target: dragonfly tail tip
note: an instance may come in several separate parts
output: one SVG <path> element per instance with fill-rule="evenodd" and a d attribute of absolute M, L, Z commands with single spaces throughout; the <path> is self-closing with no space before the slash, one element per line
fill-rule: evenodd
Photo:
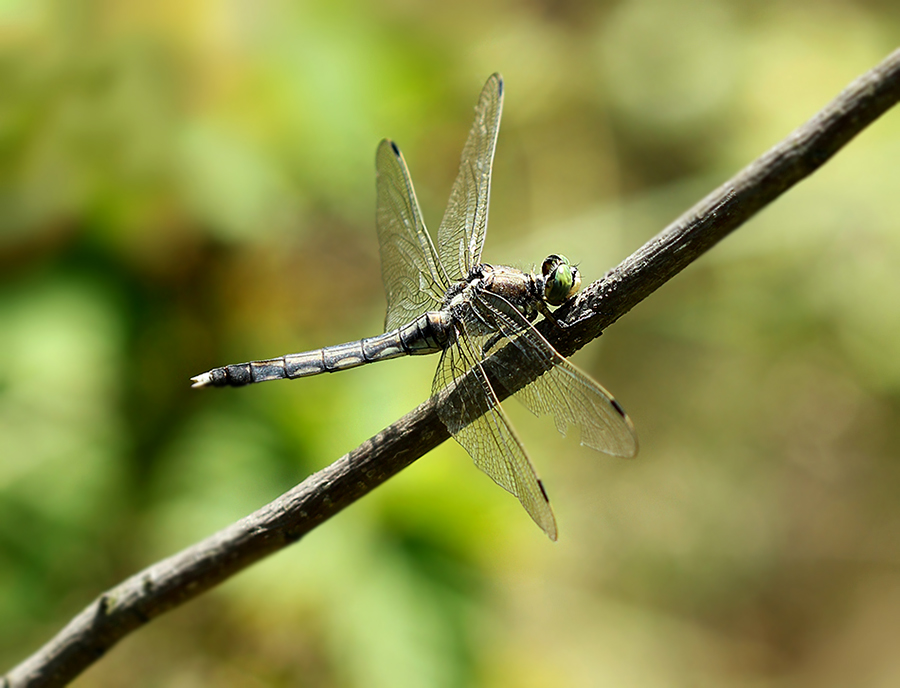
<path fill-rule="evenodd" d="M 201 388 L 210 385 L 212 382 L 212 376 L 208 372 L 193 377 L 191 378 L 192 384 L 192 388 Z"/>

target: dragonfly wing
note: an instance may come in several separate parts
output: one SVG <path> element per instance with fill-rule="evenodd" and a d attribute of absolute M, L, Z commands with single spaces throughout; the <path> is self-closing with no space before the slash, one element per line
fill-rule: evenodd
<path fill-rule="evenodd" d="M 490 341 L 491 349 L 483 353 L 487 355 L 503 347 L 509 341 L 523 354 L 515 361 L 515 369 L 500 370 L 500 380 L 518 378 L 524 373 L 533 378 L 531 382 L 515 393 L 515 397 L 537 416 L 552 415 L 560 433 L 565 435 L 568 425 L 580 428 L 582 444 L 614 456 L 631 457 L 637 453 L 638 443 L 633 424 L 623 409 L 608 391 L 558 353 L 546 339 L 508 301 L 493 293 L 487 292 L 479 295 L 476 307 L 483 318 L 497 328 L 503 336 Z"/>
<path fill-rule="evenodd" d="M 459 172 L 453 186 L 447 208 L 438 231 L 438 243 L 441 262 L 446 268 L 451 282 L 465 278 L 471 268 L 479 263 L 487 225 L 492 165 L 501 116 L 503 96 L 503 81 L 501 76 L 495 72 L 486 82 L 475 110 L 476 116 L 463 150 Z"/>
<path fill-rule="evenodd" d="M 469 454 L 476 465 L 499 485 L 517 497 L 531 517 L 550 539 L 555 541 L 557 537 L 556 522 L 545 491 L 522 445 L 504 412 L 481 366 L 481 337 L 473 341 L 465 334 L 464 326 L 459 325 L 453 343 L 443 351 L 433 385 L 433 392 L 438 401 L 438 414 L 450 432 Z"/>
<path fill-rule="evenodd" d="M 425 227 L 408 169 L 399 148 L 391 141 L 383 139 L 378 148 L 376 158 L 377 180 L 376 222 L 380 248 L 383 281 L 387 299 L 386 330 L 392 330 L 413 320 L 426 311 L 439 309 L 445 292 L 449 285 L 445 274 L 439 263 L 437 253 Z"/>

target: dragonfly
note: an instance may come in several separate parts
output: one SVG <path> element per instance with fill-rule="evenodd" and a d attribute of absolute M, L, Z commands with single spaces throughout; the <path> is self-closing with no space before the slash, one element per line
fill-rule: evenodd
<path fill-rule="evenodd" d="M 553 540 L 557 540 L 557 525 L 546 490 L 500 402 L 500 392 L 516 390 L 523 374 L 531 381 L 513 395 L 537 416 L 551 415 L 563 436 L 570 425 L 579 428 L 583 445 L 615 456 L 634 457 L 639 446 L 632 421 L 609 392 L 557 352 L 534 326 L 540 316 L 563 328 L 551 312 L 575 294 L 582 284 L 578 268 L 563 255 L 553 254 L 543 260 L 540 273 L 480 262 L 487 227 L 492 169 L 502 110 L 504 89 L 502 77 L 495 73 L 486 81 L 475 110 L 475 119 L 463 149 L 459 171 L 434 244 L 426 229 L 405 159 L 394 142 L 385 138 L 376 153 L 376 222 L 387 307 L 384 334 L 316 350 L 215 368 L 192 378 L 193 387 L 241 386 L 270 380 L 300 378 L 409 355 L 441 354 L 431 388 L 439 418 L 482 471 L 517 498 L 536 524 Z M 515 347 L 514 363 L 490 368 L 486 359 L 509 346 Z"/>

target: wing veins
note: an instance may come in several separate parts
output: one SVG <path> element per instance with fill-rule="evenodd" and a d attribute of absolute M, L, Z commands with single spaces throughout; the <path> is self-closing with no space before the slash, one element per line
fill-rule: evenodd
<path fill-rule="evenodd" d="M 533 379 L 514 393 L 515 397 L 537 416 L 552 415 L 558 430 L 564 435 L 568 426 L 573 425 L 581 429 L 581 443 L 594 449 L 617 456 L 630 457 L 637 452 L 637 439 L 631 420 L 620 411 L 621 407 L 602 386 L 558 353 L 531 323 L 505 299 L 499 295 L 487 292 L 480 295 L 479 305 L 490 311 L 501 335 L 522 354 L 514 364 L 496 365 L 498 382 L 510 390 L 515 386 L 511 382 L 521 377 L 523 367 Z M 501 361 L 503 356 L 493 360 Z"/>
<path fill-rule="evenodd" d="M 434 381 L 434 394 L 440 399 L 437 412 L 454 437 L 472 457 L 476 465 L 499 485 L 517 497 L 532 518 L 552 540 L 556 540 L 556 523 L 545 492 L 521 442 L 513 429 L 483 368 L 476 347 L 467 333 L 464 323 L 458 321 L 454 343 L 443 352 Z M 445 394 L 439 394 L 445 388 L 450 390 Z"/>

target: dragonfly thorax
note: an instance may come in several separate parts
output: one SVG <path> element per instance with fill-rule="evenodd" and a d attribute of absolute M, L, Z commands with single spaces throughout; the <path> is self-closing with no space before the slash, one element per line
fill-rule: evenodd
<path fill-rule="evenodd" d="M 443 308 L 450 311 L 453 317 L 463 320 L 469 320 L 468 313 L 481 292 L 489 292 L 501 297 L 531 322 L 535 319 L 539 311 L 538 305 L 543 299 L 543 278 L 508 266 L 496 266 L 488 264 L 481 264 L 472 268 L 466 278 L 453 285 L 446 293 Z"/>

